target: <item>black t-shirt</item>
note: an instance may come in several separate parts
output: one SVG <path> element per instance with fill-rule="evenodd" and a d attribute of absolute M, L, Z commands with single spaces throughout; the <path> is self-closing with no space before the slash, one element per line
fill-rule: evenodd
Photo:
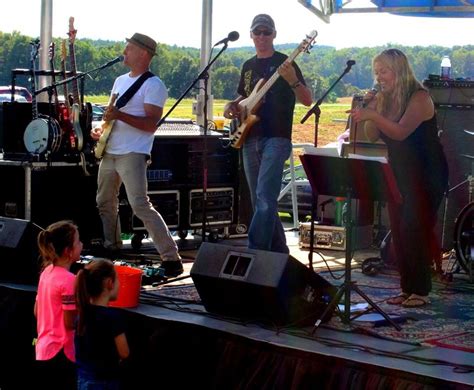
<path fill-rule="evenodd" d="M 83 336 L 75 335 L 76 361 L 78 368 L 92 374 L 98 379 L 116 379 L 119 375 L 119 366 L 120 358 L 117 352 L 115 341 L 115 337 L 125 332 L 125 322 L 123 316 L 122 310 L 110 307 L 92 305 L 88 305 L 85 315 L 86 321 L 86 327 Z"/>
<path fill-rule="evenodd" d="M 249 137 L 258 135 L 266 137 L 283 137 L 291 140 L 292 125 L 295 102 L 295 97 L 294 92 L 288 83 L 281 77 L 279 77 L 262 99 L 262 104 L 256 115 L 261 119 L 250 129 Z M 282 64 L 288 57 L 284 54 L 279 52 L 274 52 L 273 56 L 266 58 L 258 58 L 255 56 L 248 60 L 243 65 L 238 90 L 239 96 L 248 97 L 254 89 L 260 79 L 268 80 L 277 70 L 278 66 Z M 304 79 L 298 66 L 293 62 L 298 79 L 304 84 Z"/>

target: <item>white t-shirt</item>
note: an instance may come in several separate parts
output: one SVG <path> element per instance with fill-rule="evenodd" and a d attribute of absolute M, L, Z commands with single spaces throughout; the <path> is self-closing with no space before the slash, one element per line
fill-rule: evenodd
<path fill-rule="evenodd" d="M 106 152 L 112 154 L 142 153 L 146 154 L 150 154 L 153 145 L 154 133 L 141 130 L 131 126 L 120 120 L 116 120 L 107 143 Z M 144 104 L 151 104 L 156 106 L 163 107 L 168 96 L 167 90 L 164 84 L 159 77 L 154 76 L 147 79 L 136 93 L 120 111 L 136 116 L 145 116 Z M 127 90 L 140 76 L 130 78 L 129 74 L 124 74 L 117 78 L 112 89 L 112 93 L 118 93 L 119 99 Z"/>

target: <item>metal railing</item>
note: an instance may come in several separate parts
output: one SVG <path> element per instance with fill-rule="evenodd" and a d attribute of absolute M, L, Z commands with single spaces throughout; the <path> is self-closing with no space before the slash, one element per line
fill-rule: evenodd
<path fill-rule="evenodd" d="M 292 144 L 292 149 L 289 160 L 290 164 L 290 180 L 288 184 L 282 189 L 279 195 L 278 200 L 279 201 L 291 190 L 292 204 L 293 226 L 295 228 L 299 228 L 298 212 L 297 191 L 297 186 L 304 186 L 308 185 L 308 180 L 296 180 L 295 175 L 294 150 L 302 148 L 309 146 L 315 146 L 310 143 L 299 143 L 297 144 Z"/>

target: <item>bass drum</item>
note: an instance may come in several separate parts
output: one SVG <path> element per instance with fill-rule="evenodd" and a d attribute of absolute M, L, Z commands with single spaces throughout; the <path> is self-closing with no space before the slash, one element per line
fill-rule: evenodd
<path fill-rule="evenodd" d="M 454 245 L 458 261 L 462 268 L 469 274 L 469 261 L 474 261 L 474 202 L 471 202 L 462 209 L 455 221 Z"/>
<path fill-rule="evenodd" d="M 40 116 L 40 117 L 31 121 L 26 128 L 24 134 L 24 144 L 27 151 L 34 154 L 42 154 L 48 152 L 54 153 L 58 151 L 61 145 L 61 130 L 58 122 L 53 118 L 45 116 Z"/>

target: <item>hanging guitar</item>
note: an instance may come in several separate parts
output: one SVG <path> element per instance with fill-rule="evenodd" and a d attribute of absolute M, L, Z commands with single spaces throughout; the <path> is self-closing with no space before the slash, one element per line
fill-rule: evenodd
<path fill-rule="evenodd" d="M 96 145 L 94 152 L 95 156 L 99 159 L 103 157 L 103 156 L 108 139 L 111 132 L 114 124 L 114 120 L 109 121 L 104 121 L 101 125 L 103 131 Z M 117 93 L 113 93 L 110 98 L 107 109 L 115 105 L 118 95 Z"/>
<path fill-rule="evenodd" d="M 28 152 L 34 154 L 44 154 L 48 152 L 54 153 L 58 151 L 61 144 L 61 136 L 59 124 L 55 119 L 49 116 L 39 114 L 36 93 L 36 62 L 40 45 L 39 40 L 31 42 L 32 47 L 31 56 L 31 63 L 32 75 L 31 79 L 32 99 L 32 120 L 26 127 L 23 137 L 25 147 Z"/>
<path fill-rule="evenodd" d="M 76 146 L 78 151 L 82 150 L 84 143 L 84 139 L 80 121 L 80 118 L 82 106 L 79 94 L 79 91 L 77 79 L 72 80 L 72 90 L 73 102 L 71 110 L 71 117 L 73 128 L 77 142 Z M 69 50 L 70 70 L 72 77 L 77 75 L 74 44 L 77 32 L 77 31 L 74 27 L 74 17 L 69 17 L 69 30 L 68 34 L 69 38 Z"/>
<path fill-rule="evenodd" d="M 76 150 L 76 139 L 71 119 L 71 109 L 69 99 L 69 95 L 67 85 L 67 83 L 63 83 L 62 86 L 63 86 L 64 104 L 60 104 L 60 122 L 61 128 L 63 132 L 63 143 L 65 150 L 71 152 Z M 67 78 L 66 67 L 67 54 L 66 45 L 66 41 L 62 39 L 61 45 L 60 66 L 60 70 L 63 81 Z"/>
<path fill-rule="evenodd" d="M 240 112 L 239 117 L 232 120 L 230 124 L 230 132 L 229 137 L 231 146 L 235 148 L 240 148 L 248 134 L 249 130 L 259 119 L 256 114 L 262 103 L 262 99 L 264 96 L 277 80 L 280 76 L 277 70 L 266 82 L 264 79 L 260 79 L 249 96 L 241 101 L 239 102 Z M 312 31 L 291 54 L 288 58 L 288 61 L 293 62 L 296 57 L 302 52 L 309 52 L 317 35 L 317 31 Z"/>

